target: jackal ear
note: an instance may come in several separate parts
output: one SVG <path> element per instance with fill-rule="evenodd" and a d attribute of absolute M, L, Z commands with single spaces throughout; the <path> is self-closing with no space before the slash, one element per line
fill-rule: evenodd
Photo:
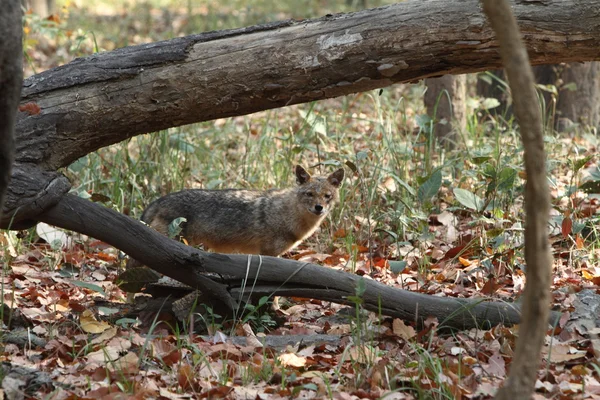
<path fill-rule="evenodd" d="M 327 179 L 330 184 L 336 187 L 339 187 L 344 177 L 344 173 L 345 173 L 343 168 L 341 168 L 330 175 L 329 175 Z"/>
<path fill-rule="evenodd" d="M 297 183 L 300 185 L 307 183 L 311 179 L 311 175 L 301 166 L 297 165 L 295 170 L 297 179 Z"/>

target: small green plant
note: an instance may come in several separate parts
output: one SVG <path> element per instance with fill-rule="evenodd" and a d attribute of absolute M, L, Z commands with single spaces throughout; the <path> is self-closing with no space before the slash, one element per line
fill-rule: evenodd
<path fill-rule="evenodd" d="M 256 332 L 265 332 L 274 328 L 277 324 L 267 312 L 271 304 L 270 297 L 264 296 L 259 299 L 258 304 L 254 305 L 249 303 L 245 304 L 242 319 L 242 323 L 249 323 Z"/>

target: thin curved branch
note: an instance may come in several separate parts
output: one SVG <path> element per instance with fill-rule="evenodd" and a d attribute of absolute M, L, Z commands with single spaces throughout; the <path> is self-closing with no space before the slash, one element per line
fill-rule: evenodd
<path fill-rule="evenodd" d="M 520 327 L 520 332 L 508 379 L 498 393 L 496 399 L 506 400 L 531 398 L 535 386 L 542 348 L 548 326 L 547 321 L 550 303 L 551 266 L 552 262 L 547 230 L 550 207 L 550 195 L 546 175 L 542 120 L 534 84 L 534 80 L 527 53 L 509 4 L 506 0 L 483 0 L 484 10 L 500 42 L 500 52 L 509 82 L 514 103 L 514 111 L 520 126 L 521 136 L 524 146 L 524 159 L 527 178 L 525 197 L 525 259 L 527 266 L 523 305 L 523 320 Z"/>

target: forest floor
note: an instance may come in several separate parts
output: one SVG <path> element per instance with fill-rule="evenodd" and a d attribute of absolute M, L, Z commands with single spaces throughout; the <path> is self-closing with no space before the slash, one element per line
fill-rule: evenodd
<path fill-rule="evenodd" d="M 468 126 L 458 136 L 454 150 L 440 149 L 432 138 L 432 119 L 423 109 L 424 84 L 417 83 L 237 117 L 180 127 L 137 137 L 88 155 L 62 171 L 71 179 L 75 193 L 137 218 L 145 206 L 159 195 L 184 188 L 273 188 L 294 185 L 293 166 L 299 163 L 322 174 L 344 165 L 347 173 L 339 204 L 316 234 L 284 256 L 350 272 L 397 287 L 438 296 L 516 301 L 524 289 L 526 268 L 523 258 L 523 157 L 516 124 L 495 99 L 480 98 L 470 90 Z M 99 300 L 125 304 L 126 295 L 114 282 L 124 266 L 124 255 L 102 242 L 40 224 L 28 231 L 0 231 L 0 260 L 3 264 L 3 390 L 6 396 L 23 391 L 30 397 L 53 399 L 189 398 L 490 399 L 508 374 L 519 331 L 517 326 L 442 334 L 435 329 L 443 322 L 430 318 L 421 330 L 410 322 L 362 311 L 358 294 L 354 308 L 310 299 L 282 299 L 282 310 L 272 311 L 266 303 L 231 323 L 209 323 L 202 335 L 187 331 L 190 326 L 152 316 L 108 322 L 112 307 L 94 307 Z M 599 188 L 598 137 L 586 127 L 575 126 L 568 132 L 545 131 L 553 206 L 549 230 L 553 254 L 553 308 L 564 313 L 558 327 L 549 328 L 535 398 L 600 398 L 599 344 L 595 329 L 567 328 L 582 294 L 599 295 L 600 281 L 598 221 Z M 194 2 L 155 0 L 137 4 L 124 0 L 102 0 L 92 4 L 66 0 L 55 15 L 43 19 L 29 12 L 25 17 L 24 57 L 26 77 L 92 53 L 210 30 L 230 28 L 289 18 L 307 18 L 356 9 L 362 4 L 317 0 L 289 2 L 231 0 Z M 335 340 L 278 347 L 261 346 L 255 339 L 265 335 L 310 335 L 327 334 Z M 28 380 L 7 365 L 24 367 L 32 373 Z M 5 327 L 21 323 L 25 340 Z M 246 336 L 247 344 L 233 344 L 230 337 Z M 486 74 L 469 76 L 470 85 Z M 548 110 L 546 123 L 550 126 L 553 116 Z"/>

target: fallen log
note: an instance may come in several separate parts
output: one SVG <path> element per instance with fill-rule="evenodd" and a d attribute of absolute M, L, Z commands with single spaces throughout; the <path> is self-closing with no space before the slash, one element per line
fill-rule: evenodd
<path fill-rule="evenodd" d="M 39 216 L 41 221 L 92 236 L 119 248 L 154 270 L 201 291 L 214 304 L 225 303 L 233 316 L 241 303 L 251 297 L 272 296 L 292 296 L 312 298 L 350 305 L 356 304 L 352 298 L 357 296 L 357 287 L 364 285 L 364 291 L 360 296 L 364 309 L 412 322 L 420 323 L 429 316 L 437 317 L 442 327 L 454 329 L 469 329 L 475 327 L 488 327 L 503 323 L 508 325 L 520 323 L 520 307 L 515 304 L 475 299 L 442 298 L 395 288 L 356 275 L 308 263 L 268 256 L 230 255 L 204 252 L 168 238 L 129 217 L 97 204 L 73 195 L 65 195 L 57 204 Z M 560 314 L 552 313 L 549 323 L 556 324 Z"/>

